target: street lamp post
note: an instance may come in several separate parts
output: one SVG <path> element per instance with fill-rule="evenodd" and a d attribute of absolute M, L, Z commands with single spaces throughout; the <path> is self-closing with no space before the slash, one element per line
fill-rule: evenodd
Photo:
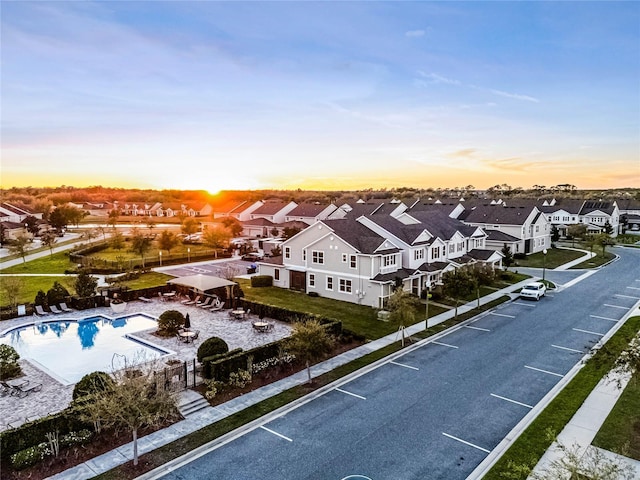
<path fill-rule="evenodd" d="M 159 251 L 159 258 L 160 268 L 162 265 L 162 253 L 163 252 Z"/>
<path fill-rule="evenodd" d="M 428 281 L 427 285 L 426 294 L 426 308 L 425 331 L 428 327 L 429 311 L 429 303 L 430 291 L 429 293 L 430 288 L 430 284 Z"/>
<path fill-rule="evenodd" d="M 542 279 L 544 283 L 545 280 L 546 266 L 546 261 L 547 249 L 544 249 L 543 252 L 543 275 Z"/>
<path fill-rule="evenodd" d="M 188 254 L 188 261 L 190 264 L 190 248 L 189 246 L 187 250 Z"/>

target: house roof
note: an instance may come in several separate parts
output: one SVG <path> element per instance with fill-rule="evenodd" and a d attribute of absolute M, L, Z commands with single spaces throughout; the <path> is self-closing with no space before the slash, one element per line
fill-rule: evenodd
<path fill-rule="evenodd" d="M 384 243 L 385 238 L 381 236 L 362 224 L 351 218 L 343 218 L 345 219 L 328 220 L 322 221 L 341 238 L 346 242 L 354 247 L 361 253 L 370 254 L 379 253 L 375 251 Z"/>
<path fill-rule="evenodd" d="M 492 229 L 483 229 L 487 234 L 487 241 L 511 242 L 516 242 L 520 240 L 518 238 L 501 231 Z"/>
<path fill-rule="evenodd" d="M 411 276 L 415 273 L 417 269 L 408 269 L 402 268 L 394 272 L 382 274 L 378 274 L 370 280 L 383 283 L 393 282 L 397 279 L 403 279 L 407 278 Z"/>
<path fill-rule="evenodd" d="M 265 201 L 265 203 L 252 212 L 252 215 L 272 215 L 277 213 L 283 209 L 283 208 L 289 204 L 289 202 L 285 202 L 276 200 Z"/>
<path fill-rule="evenodd" d="M 274 223 L 267 219 L 262 217 L 259 217 L 259 218 L 243 221 L 240 223 L 244 226 L 263 226 L 270 227 L 275 225 Z"/>
<path fill-rule="evenodd" d="M 263 263 L 275 265 L 284 266 L 283 259 L 283 255 L 278 255 L 280 256 L 266 257 L 262 260 L 256 263 Z"/>
<path fill-rule="evenodd" d="M 473 249 L 468 252 L 468 256 L 476 260 L 484 261 L 489 260 L 492 256 L 496 255 L 503 256 L 501 253 L 494 250 L 486 249 Z"/>
<path fill-rule="evenodd" d="M 314 218 L 321 213 L 330 206 L 333 204 L 307 203 L 302 203 L 297 205 L 294 209 L 290 211 L 287 215 L 288 216 L 309 217 Z M 337 208 L 334 204 L 334 209 Z"/>
<path fill-rule="evenodd" d="M 457 219 L 449 217 L 446 210 L 430 209 L 409 213 L 415 218 L 420 221 L 423 225 L 431 234 L 444 240 L 448 240 L 452 238 L 458 230 L 463 235 L 469 237 L 475 232 L 476 227 L 466 225 Z"/>
<path fill-rule="evenodd" d="M 513 225 L 522 225 L 529 216 L 533 207 L 512 207 L 500 205 L 481 205 L 475 207 L 470 210 L 466 210 L 458 217 L 465 222 L 471 223 L 484 224 Z"/>
<path fill-rule="evenodd" d="M 580 211 L 580 215 L 585 215 L 591 213 L 595 211 L 600 211 L 609 215 L 613 213 L 615 207 L 612 202 L 594 201 L 585 201 Z"/>

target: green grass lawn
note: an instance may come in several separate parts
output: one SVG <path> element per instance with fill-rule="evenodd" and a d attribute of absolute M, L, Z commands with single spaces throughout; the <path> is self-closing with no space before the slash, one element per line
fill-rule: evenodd
<path fill-rule="evenodd" d="M 514 264 L 511 268 L 517 270 L 518 267 L 543 268 L 554 268 L 579 258 L 585 254 L 580 251 L 551 248 L 547 250 L 546 260 L 544 254 L 540 252 L 526 256 L 524 259 L 516 259 Z"/>
<path fill-rule="evenodd" d="M 577 269 L 595 268 L 604 264 L 610 261 L 615 258 L 615 254 L 606 251 L 604 257 L 601 253 L 601 251 L 598 251 L 596 256 L 591 259 L 581 263 L 570 268 Z"/>
<path fill-rule="evenodd" d="M 32 277 L 6 277 L 4 276 L 0 278 L 0 282 L 7 278 L 18 278 L 22 284 L 17 299 L 17 304 L 26 304 L 34 302 L 36 295 L 39 290 L 46 292 L 51 288 L 56 280 L 65 287 L 71 294 L 75 293 L 75 277 L 60 275 L 62 276 Z M 3 290 L 0 295 L 0 307 L 9 307 L 9 302 Z"/>
<path fill-rule="evenodd" d="M 377 319 L 377 311 L 370 307 L 350 303 L 321 297 L 311 297 L 303 293 L 276 287 L 268 287 L 252 288 L 249 280 L 236 279 L 240 284 L 247 300 L 254 301 L 261 303 L 324 316 L 342 321 L 344 328 L 364 336 L 368 339 L 376 339 L 397 331 L 400 325 L 392 321 L 384 322 Z M 430 317 L 446 311 L 434 305 L 430 305 L 429 311 Z M 416 311 L 416 320 L 424 320 L 425 316 L 424 306 Z"/>
<path fill-rule="evenodd" d="M 640 461 L 640 372 L 636 372 L 634 376 L 634 381 L 630 382 L 621 396 L 593 441 L 593 445 L 597 446 L 601 448 L 623 454 Z"/>
<path fill-rule="evenodd" d="M 64 274 L 65 270 L 73 268 L 77 266 L 69 260 L 68 252 L 60 252 L 54 254 L 9 267 L 0 271 L 0 273 L 5 274 Z"/>

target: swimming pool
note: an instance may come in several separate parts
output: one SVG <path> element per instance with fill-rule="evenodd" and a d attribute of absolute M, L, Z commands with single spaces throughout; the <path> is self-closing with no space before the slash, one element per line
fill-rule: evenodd
<path fill-rule="evenodd" d="M 128 334 L 158 327 L 155 318 L 140 314 L 130 316 L 113 319 L 101 316 L 96 316 L 76 321 L 72 320 L 65 320 L 46 322 L 39 322 L 11 330 L 0 338 L 0 343 L 13 346 L 21 357 L 29 360 L 61 382 L 68 385 L 79 381 L 85 374 L 97 371 L 111 372 L 114 368 L 123 368 L 124 357 L 130 362 L 142 359 L 149 361 L 167 354 L 173 353 L 141 342 Z"/>

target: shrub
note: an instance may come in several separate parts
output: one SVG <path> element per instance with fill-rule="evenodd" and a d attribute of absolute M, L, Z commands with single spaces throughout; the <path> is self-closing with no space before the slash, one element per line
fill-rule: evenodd
<path fill-rule="evenodd" d="M 269 287 L 273 286 L 273 277 L 268 275 L 257 275 L 252 277 L 251 278 L 251 287 L 257 288 L 262 287 Z"/>
<path fill-rule="evenodd" d="M 48 304 L 47 300 L 47 296 L 44 291 L 40 290 L 39 290 L 36 295 L 34 302 L 35 305 L 40 305 L 44 307 L 46 307 Z"/>
<path fill-rule="evenodd" d="M 73 400 L 76 400 L 83 397 L 107 391 L 113 386 L 114 382 L 112 378 L 107 373 L 99 371 L 96 371 L 83 376 L 81 380 L 75 385 L 72 396 Z"/>
<path fill-rule="evenodd" d="M 14 348 L 8 345 L 0 344 L 0 380 L 5 380 L 19 376 L 22 372 L 18 361 L 20 357 Z"/>
<path fill-rule="evenodd" d="M 20 470 L 32 466 L 50 456 L 54 455 L 48 442 L 43 442 L 19 451 L 10 457 L 12 465 L 16 470 Z M 78 432 L 71 432 L 61 437 L 58 444 L 62 447 L 69 447 L 85 443 L 93 434 L 88 430 L 84 429 Z"/>
<path fill-rule="evenodd" d="M 47 293 L 47 301 L 48 305 L 53 305 L 58 304 L 62 302 L 65 302 L 67 297 L 69 297 L 69 293 L 67 289 L 57 281 L 55 281 L 51 289 Z"/>
<path fill-rule="evenodd" d="M 197 358 L 200 363 L 206 357 L 210 357 L 216 355 L 227 353 L 229 350 L 227 343 L 222 339 L 218 337 L 211 337 L 203 342 L 198 349 L 197 354 Z"/>
<path fill-rule="evenodd" d="M 229 386 L 236 388 L 243 388 L 252 382 L 252 376 L 249 371 L 240 369 L 236 372 L 232 372 L 229 376 L 229 380 L 228 382 Z"/>
<path fill-rule="evenodd" d="M 184 327 L 185 319 L 182 313 L 178 311 L 174 310 L 168 310 L 161 314 L 158 320 L 158 324 L 159 334 L 165 336 L 172 336 L 177 334 L 179 328 Z"/>

